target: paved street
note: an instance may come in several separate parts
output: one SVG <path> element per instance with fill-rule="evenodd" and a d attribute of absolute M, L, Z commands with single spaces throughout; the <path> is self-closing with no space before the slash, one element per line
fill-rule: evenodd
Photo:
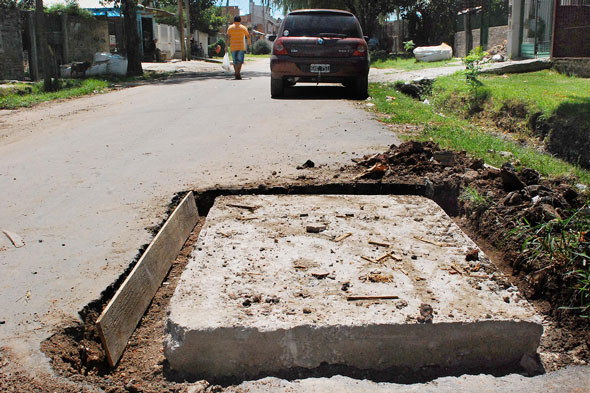
<path fill-rule="evenodd" d="M 0 227 L 23 236 L 27 246 L 16 249 L 0 233 L 0 322 L 0 342 L 9 344 L 29 367 L 39 367 L 38 345 L 55 327 L 68 323 L 89 302 L 93 300 L 124 271 L 142 245 L 150 241 L 150 235 L 145 228 L 160 221 L 174 193 L 194 188 L 264 182 L 275 171 L 282 177 L 297 177 L 296 166 L 311 158 L 318 165 L 340 166 L 354 156 L 383 149 L 399 140 L 351 101 L 346 100 L 342 88 L 300 89 L 299 93 L 283 100 L 270 100 L 268 59 L 245 63 L 243 81 L 231 80 L 218 66 L 197 75 L 64 102 L 41 105 L 33 109 L 0 113 Z"/>

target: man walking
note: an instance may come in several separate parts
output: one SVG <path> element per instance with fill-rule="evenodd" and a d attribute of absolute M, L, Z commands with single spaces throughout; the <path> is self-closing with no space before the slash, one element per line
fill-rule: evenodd
<path fill-rule="evenodd" d="M 235 79 L 241 79 L 241 69 L 244 62 L 245 51 L 246 49 L 245 38 L 247 38 L 248 43 L 251 47 L 251 39 L 247 28 L 241 24 L 241 16 L 234 16 L 234 23 L 228 28 L 227 35 L 233 61 Z"/>

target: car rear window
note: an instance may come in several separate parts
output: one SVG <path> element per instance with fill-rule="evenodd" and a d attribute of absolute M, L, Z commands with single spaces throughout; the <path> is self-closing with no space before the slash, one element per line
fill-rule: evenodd
<path fill-rule="evenodd" d="M 296 14 L 288 15 L 286 19 L 283 31 L 283 36 L 305 36 L 309 37 L 324 36 L 349 37 L 362 38 L 362 34 L 359 24 L 352 15 L 335 14 L 325 13 L 315 13 L 311 14 Z"/>

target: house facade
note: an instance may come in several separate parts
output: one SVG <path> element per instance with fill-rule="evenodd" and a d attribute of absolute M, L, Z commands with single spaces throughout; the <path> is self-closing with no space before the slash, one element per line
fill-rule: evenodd
<path fill-rule="evenodd" d="M 545 57 L 562 58 L 590 58 L 590 23 L 590 0 L 510 0 L 510 10 L 508 42 L 507 49 L 510 56 L 514 58 L 541 58 Z"/>

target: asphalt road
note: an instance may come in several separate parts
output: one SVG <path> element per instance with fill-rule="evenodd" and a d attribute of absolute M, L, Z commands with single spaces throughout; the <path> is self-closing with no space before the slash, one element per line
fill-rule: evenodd
<path fill-rule="evenodd" d="M 0 112 L 0 227 L 21 235 L 27 245 L 15 249 L 0 232 L 0 322 L 0 342 L 10 347 L 30 369 L 46 368 L 48 364 L 38 351 L 39 343 L 57 327 L 66 325 L 78 317 L 77 313 L 120 275 L 151 236 L 145 228 L 160 221 L 174 193 L 184 190 L 220 185 L 258 184 L 271 178 L 274 170 L 280 177 L 293 178 L 299 174 L 295 167 L 310 158 L 318 165 L 340 166 L 356 156 L 383 149 L 400 140 L 347 98 L 341 87 L 294 88 L 285 100 L 271 100 L 268 60 L 245 63 L 243 80 L 237 81 L 214 69 L 189 77 L 11 112 Z"/>

